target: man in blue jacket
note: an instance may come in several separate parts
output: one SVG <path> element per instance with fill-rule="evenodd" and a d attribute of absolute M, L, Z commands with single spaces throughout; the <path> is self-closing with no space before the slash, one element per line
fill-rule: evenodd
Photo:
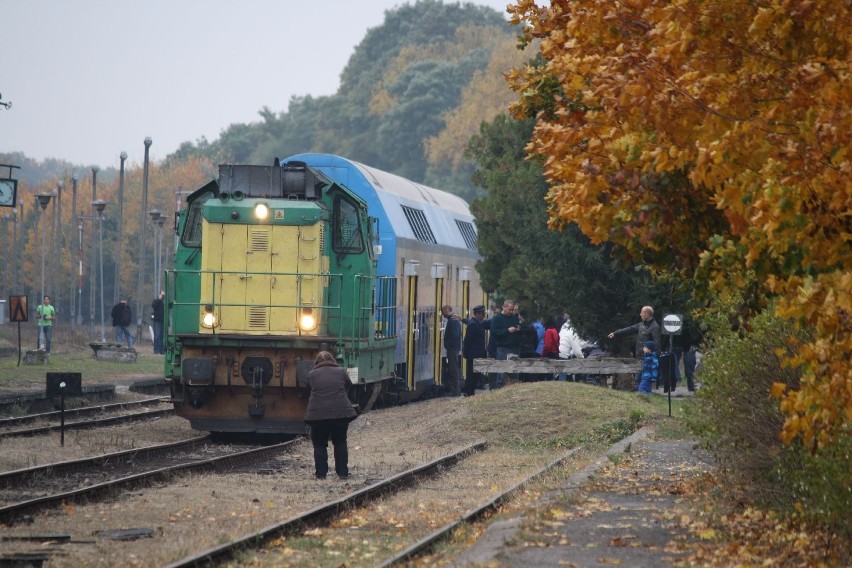
<path fill-rule="evenodd" d="M 446 351 L 448 364 L 445 384 L 447 389 L 452 396 L 456 396 L 460 395 L 460 381 L 459 358 L 462 346 L 461 329 L 460 319 L 453 315 L 453 310 L 451 306 L 446 305 L 441 308 L 441 313 L 447 320 L 444 332 L 444 347 Z"/>

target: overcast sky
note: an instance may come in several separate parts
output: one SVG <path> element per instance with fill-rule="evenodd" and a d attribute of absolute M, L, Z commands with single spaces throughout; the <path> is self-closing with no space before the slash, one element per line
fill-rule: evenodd
<path fill-rule="evenodd" d="M 183 142 L 204 136 L 213 141 L 228 124 L 259 121 L 257 113 L 264 105 L 277 112 L 285 109 L 292 95 L 331 95 L 337 90 L 341 71 L 369 28 L 380 26 L 386 10 L 408 2 L 389 0 L 0 0 L 0 101 L 13 103 L 11 109 L 0 108 L 0 152 L 20 151 L 37 160 L 52 157 L 83 165 L 118 166 L 121 151 L 127 151 L 130 163 L 142 163 L 145 136 L 152 137 L 151 158 L 163 159 Z M 509 0 L 472 0 L 504 13 Z"/>

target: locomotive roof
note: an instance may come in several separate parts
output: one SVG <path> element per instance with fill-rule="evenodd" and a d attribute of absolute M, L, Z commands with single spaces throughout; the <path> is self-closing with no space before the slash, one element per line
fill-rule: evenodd
<path fill-rule="evenodd" d="M 419 242 L 422 247 L 442 247 L 458 250 L 475 261 L 478 257 L 474 220 L 467 203 L 461 198 L 448 192 L 426 186 L 388 172 L 337 156 L 326 154 L 300 154 L 281 161 L 299 160 L 320 171 L 338 183 L 344 185 L 367 201 L 369 213 L 380 219 L 380 230 L 383 252 L 379 259 L 380 274 L 393 274 L 395 270 L 395 239 L 401 238 Z M 388 234 L 388 226 L 393 234 Z"/>
<path fill-rule="evenodd" d="M 423 202 L 463 216 L 470 217 L 469 206 L 462 198 L 450 193 L 414 182 L 403 177 L 356 162 L 350 161 L 378 191 L 383 191 L 395 195 L 403 201 Z"/>

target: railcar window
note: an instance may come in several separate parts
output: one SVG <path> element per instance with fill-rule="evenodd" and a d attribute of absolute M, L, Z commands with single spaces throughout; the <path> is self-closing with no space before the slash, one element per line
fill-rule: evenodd
<path fill-rule="evenodd" d="M 202 237 L 201 233 L 202 221 L 202 210 L 204 203 L 214 195 L 213 192 L 208 192 L 199 196 L 191 202 L 187 219 L 182 236 L 181 242 L 184 246 L 197 248 L 201 246 L 201 241 Z"/>
<path fill-rule="evenodd" d="M 333 233 L 333 248 L 336 253 L 359 253 L 363 251 L 364 247 L 359 219 L 358 209 L 356 205 L 350 201 L 342 197 L 337 197 L 335 200 L 334 210 Z"/>
<path fill-rule="evenodd" d="M 434 244 L 437 242 L 426 217 L 422 210 L 409 207 L 403 205 L 402 208 L 404 213 L 417 240 L 425 243 Z"/>
<path fill-rule="evenodd" d="M 472 251 L 477 251 L 477 236 L 472 223 L 467 222 L 456 219 L 455 221 L 459 230 L 463 237 L 467 248 Z"/>

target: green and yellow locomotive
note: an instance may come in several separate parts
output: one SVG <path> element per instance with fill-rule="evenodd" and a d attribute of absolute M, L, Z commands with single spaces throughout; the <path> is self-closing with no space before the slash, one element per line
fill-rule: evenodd
<path fill-rule="evenodd" d="M 366 409 L 380 396 L 412 397 L 441 382 L 440 304 L 449 303 L 466 310 L 472 294 L 482 293 L 472 267 L 476 260 L 475 234 L 467 205 L 459 198 L 335 156 L 302 155 L 274 166 L 222 165 L 218 179 L 191 193 L 178 217 L 178 239 L 173 268 L 166 273 L 166 374 L 177 413 L 189 420 L 195 429 L 217 432 L 301 433 L 308 396 L 307 377 L 320 350 L 332 352 L 354 381 L 353 400 Z M 431 276 L 418 283 L 417 268 L 420 263 L 432 263 Z M 429 217 L 436 226 L 425 244 L 412 231 L 430 229 Z M 441 236 L 442 240 L 457 239 L 454 246 L 434 237 L 449 227 L 459 235 Z"/>

